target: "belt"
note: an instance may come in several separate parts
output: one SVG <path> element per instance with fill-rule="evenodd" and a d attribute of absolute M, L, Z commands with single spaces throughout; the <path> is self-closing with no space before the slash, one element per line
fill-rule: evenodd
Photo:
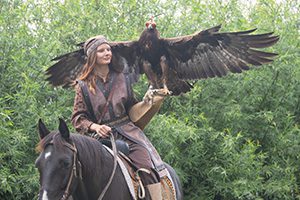
<path fill-rule="evenodd" d="M 101 123 L 112 127 L 115 126 L 119 126 L 127 123 L 131 121 L 130 120 L 128 116 L 126 115 L 124 116 L 110 120 L 105 122 L 105 121 Z"/>

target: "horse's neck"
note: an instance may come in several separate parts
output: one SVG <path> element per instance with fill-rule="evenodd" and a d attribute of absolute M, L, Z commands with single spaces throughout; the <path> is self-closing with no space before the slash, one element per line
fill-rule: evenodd
<path fill-rule="evenodd" d="M 100 142 L 95 145 L 95 141 L 89 138 L 85 138 L 91 142 L 91 146 L 84 148 L 81 153 L 78 151 L 82 168 L 82 178 L 83 176 L 81 190 L 86 190 L 87 194 L 92 195 L 96 194 L 104 188 L 112 172 L 113 164 L 113 158 Z"/>
<path fill-rule="evenodd" d="M 82 180 L 80 181 L 79 182 L 76 189 L 75 190 L 75 191 L 72 196 L 73 196 L 73 200 L 81 200 L 85 199 L 87 200 L 91 198 L 89 197 L 87 189 Z"/>

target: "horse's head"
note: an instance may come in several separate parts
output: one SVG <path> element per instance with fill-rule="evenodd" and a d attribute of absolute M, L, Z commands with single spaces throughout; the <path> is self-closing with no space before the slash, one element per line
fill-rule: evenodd
<path fill-rule="evenodd" d="M 40 175 L 40 185 L 39 200 L 62 200 L 66 199 L 75 187 L 77 180 L 78 174 L 80 170 L 80 164 L 77 158 L 77 152 L 76 148 L 71 139 L 69 130 L 64 120 L 60 119 L 59 129 L 55 132 L 50 132 L 46 127 L 44 123 L 40 119 L 38 124 L 40 139 L 37 149 L 41 152 L 35 163 Z"/>

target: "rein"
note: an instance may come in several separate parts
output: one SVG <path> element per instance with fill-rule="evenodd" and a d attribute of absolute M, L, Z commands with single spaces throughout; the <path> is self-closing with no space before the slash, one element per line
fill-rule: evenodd
<path fill-rule="evenodd" d="M 112 146 L 113 153 L 114 159 L 114 163 L 112 173 L 106 186 L 105 187 L 102 191 L 102 192 L 99 197 L 98 200 L 102 200 L 106 192 L 111 184 L 112 181 L 116 171 L 117 163 L 117 152 L 116 145 L 113 133 L 111 131 L 110 134 L 110 138 Z"/>

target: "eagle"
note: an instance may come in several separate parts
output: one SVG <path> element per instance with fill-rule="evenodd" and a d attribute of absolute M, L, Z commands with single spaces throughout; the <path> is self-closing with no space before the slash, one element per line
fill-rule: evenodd
<path fill-rule="evenodd" d="M 279 40 L 279 36 L 273 35 L 273 32 L 261 34 L 251 34 L 257 29 L 235 32 L 219 32 L 221 25 L 216 26 L 190 35 L 168 38 L 161 37 L 153 18 L 146 22 L 146 27 L 141 34 L 139 39 L 133 41 L 109 42 L 113 54 L 112 64 L 122 65 L 124 73 L 128 73 L 133 80 L 137 81 L 140 74 L 145 74 L 148 80 L 150 90 L 161 89 L 167 94 L 178 95 L 188 92 L 193 88 L 189 81 L 217 77 L 222 77 L 226 75 L 230 72 L 235 73 L 240 73 L 246 70 L 249 70 L 251 66 L 259 66 L 273 61 L 278 54 L 259 50 L 258 49 L 269 47 L 273 45 Z M 81 73 L 86 60 L 86 56 L 83 47 L 85 42 L 81 42 L 77 50 L 57 57 L 52 60 L 56 62 L 46 70 L 47 80 L 54 86 L 62 86 L 67 87 L 73 85 Z"/>

